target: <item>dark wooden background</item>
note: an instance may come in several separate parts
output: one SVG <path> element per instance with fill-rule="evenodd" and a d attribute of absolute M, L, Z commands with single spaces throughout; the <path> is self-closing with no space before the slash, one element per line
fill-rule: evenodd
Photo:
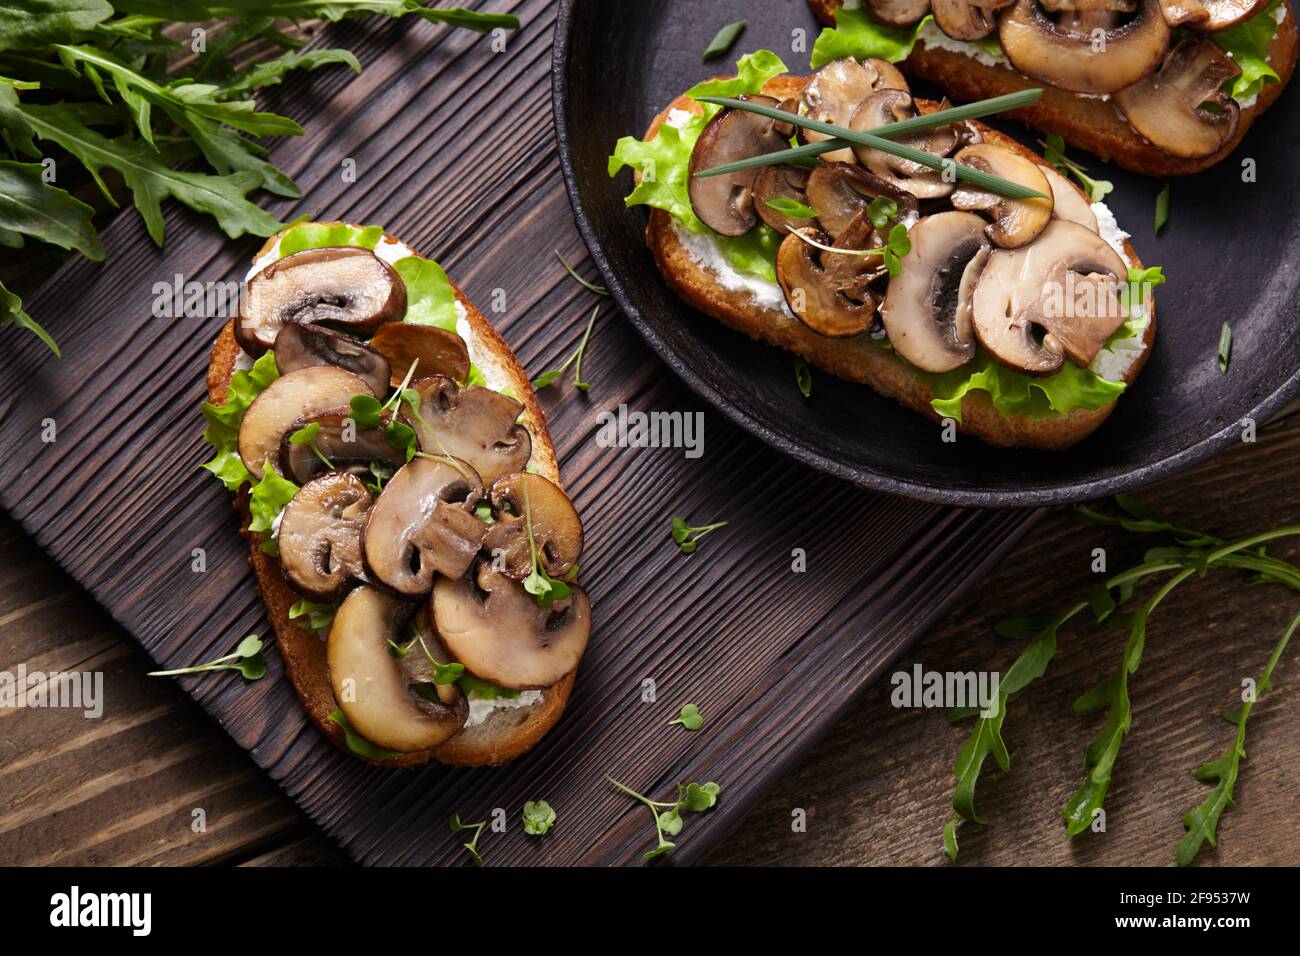
<path fill-rule="evenodd" d="M 468 815 L 540 795 L 557 804 L 562 824 L 538 847 L 513 834 L 484 836 L 487 861 L 635 858 L 650 831 L 645 811 L 599 790 L 599 776 L 609 770 L 661 791 L 682 776 L 720 779 L 723 810 L 688 823 L 680 858 L 735 863 L 936 862 L 959 735 L 935 712 L 893 710 L 883 683 L 853 705 L 847 695 L 970 583 L 976 595 L 903 659 L 938 669 L 1007 666 L 1015 651 L 988 630 L 997 616 L 1062 602 L 1087 583 L 1090 548 L 1117 538 L 1051 515 L 991 574 L 984 566 L 1027 522 L 1025 515 L 955 512 L 867 494 L 787 462 L 710 413 L 705 458 L 692 463 L 671 452 L 600 450 L 593 441 L 595 411 L 626 401 L 639 408 L 696 410 L 699 406 L 614 314 L 600 318 L 584 369 L 592 395 L 555 388 L 544 398 L 565 472 L 589 527 L 588 582 L 598 603 L 598 635 L 560 734 L 502 779 L 499 772 L 405 774 L 387 781 L 321 751 L 272 660 L 272 677 L 250 688 L 225 675 L 186 685 L 271 774 L 334 827 L 354 834 L 353 855 L 398 862 L 414 858 L 393 834 L 436 841 L 438 860 L 460 859 L 443 812 L 448 804 Z M 132 382 L 104 363 L 118 328 L 85 305 L 117 294 L 127 327 L 148 323 L 140 291 L 177 268 L 203 279 L 238 273 L 257 243 L 214 240 L 210 225 L 172 210 L 166 254 L 155 253 L 130 215 L 111 225 L 107 267 L 73 266 L 28 302 L 70 349 L 57 366 L 32 342 L 10 339 L 0 383 L 1 502 L 152 648 L 173 663 L 221 653 L 246 629 L 265 630 L 220 488 L 187 472 L 201 458 L 196 411 L 208 328 L 163 329 L 164 348 L 131 361 Z M 278 146 L 273 157 L 305 186 L 294 212 L 380 221 L 441 261 L 479 303 L 502 287 L 511 306 L 499 324 L 527 367 L 537 374 L 571 350 L 594 299 L 563 275 L 549 250 L 583 260 L 554 160 L 546 79 L 551 12 L 547 3 L 516 4 L 527 25 L 500 56 L 475 37 L 421 24 L 342 26 L 331 38 L 357 50 L 368 69 L 361 78 L 321 73 L 293 81 L 269 105 L 300 118 L 310 135 Z M 11 520 L 0 528 L 0 667 L 105 670 L 109 709 L 99 722 L 66 711 L 0 711 L 0 863 L 325 862 L 343 858 L 176 686 L 144 677 L 148 658 Z M 1068 702 L 1119 653 L 1113 635 L 1071 634 L 1054 674 L 1013 710 L 1006 733 L 1017 762 L 1010 777 L 989 776 L 980 803 L 995 825 L 962 838 L 966 862 L 1169 862 L 1182 814 L 1202 796 L 1190 770 L 1227 746 L 1226 726 L 1213 717 L 1246 675 L 1256 675 L 1295 600 L 1213 578 L 1186 589 L 1161 610 L 1134 694 L 1136 720 L 1110 799 L 1111 833 L 1068 845 L 1054 814 L 1075 783 L 1091 722 L 1069 714 Z M 1261 432 L 1261 438 L 1151 492 L 1153 502 L 1227 535 L 1293 519 L 1300 424 L 1295 415 Z M 1250 754 L 1217 858 L 1224 863 L 1294 862 L 1295 696 L 1277 694 L 1252 718 Z M 670 514 L 735 520 L 688 559 L 675 553 L 665 535 Z M 359 787 L 377 789 L 400 821 L 344 820 L 327 809 Z M 684 700 L 697 700 L 710 722 L 698 736 L 661 726 Z M 596 738 L 619 763 L 578 766 L 573 747 Z M 48 408 L 60 419 L 60 443 L 36 449 L 34 425 Z M 198 584 L 187 573 L 191 544 L 208 547 L 210 573 Z M 788 774 L 776 773 L 840 714 L 831 733 Z M 336 171 L 343 157 L 357 158 L 359 181 L 343 192 Z M 638 703 L 639 680 L 658 678 L 660 704 Z M 790 548 L 809 550 L 809 574 L 788 573 Z M 130 422 L 101 427 L 119 403 L 134 403 Z M 777 785 L 743 817 L 735 813 L 772 777 Z M 808 811 L 808 832 L 791 833 L 792 808 Z M 207 832 L 190 831 L 192 809 L 206 810 Z M 512 75 L 508 111 L 501 104 L 501 70 Z M 116 496 L 123 475 L 146 493 Z"/>

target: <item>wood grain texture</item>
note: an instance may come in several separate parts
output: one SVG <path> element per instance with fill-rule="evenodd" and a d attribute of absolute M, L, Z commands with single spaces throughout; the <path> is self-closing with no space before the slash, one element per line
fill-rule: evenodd
<path fill-rule="evenodd" d="M 865 493 L 797 466 L 759 445 L 692 398 L 616 316 L 599 319 L 583 368 L 591 393 L 556 387 L 544 399 L 562 470 L 588 533 L 582 573 L 595 607 L 595 634 L 565 719 L 541 745 L 505 770 L 391 772 L 365 766 L 330 748 L 307 722 L 272 652 L 267 679 L 248 685 L 229 675 L 183 678 L 181 685 L 309 815 L 361 862 L 404 864 L 464 862 L 463 851 L 445 824 L 452 811 L 474 820 L 500 806 L 516 825 L 491 841 L 494 863 L 638 862 L 646 841 L 644 813 L 602 782 L 607 773 L 655 795 L 688 778 L 717 779 L 727 790 L 722 806 L 694 823 L 677 859 L 694 860 L 845 710 L 874 674 L 989 569 L 1037 515 L 1027 512 L 963 512 Z M 224 241 L 209 223 L 170 208 L 165 251 L 153 248 L 133 214 L 122 215 L 105 231 L 108 264 L 70 263 L 27 302 L 65 348 L 63 362 L 51 362 L 34 340 L 15 338 L 0 372 L 0 505 L 158 661 L 178 667 L 224 654 L 244 633 L 266 630 L 227 495 L 198 465 L 205 457 L 198 410 L 208 346 L 222 318 L 163 320 L 150 316 L 155 282 L 240 278 L 257 240 Z M 553 246 L 575 261 L 580 249 L 556 165 L 548 98 L 551 4 L 532 0 L 510 5 L 528 25 L 498 55 L 478 36 L 409 21 L 350 24 L 326 30 L 325 42 L 354 49 L 367 68 L 361 78 L 321 70 L 274 90 L 266 107 L 298 118 L 310 134 L 277 145 L 272 157 L 304 187 L 302 201 L 272 207 L 277 213 L 378 223 L 438 260 L 481 307 L 503 296 L 505 312 L 490 314 L 527 368 L 537 374 L 569 353 L 580 334 L 593 301 L 552 259 Z M 101 842 L 91 818 L 59 854 L 182 856 L 204 842 L 177 831 L 205 795 L 255 783 L 251 771 L 213 763 L 206 781 L 124 816 Z M 84 798 L 130 784 L 154 794 L 162 767 L 202 761 L 212 739 L 164 711 L 133 711 L 120 699 L 103 718 L 139 721 L 138 739 L 81 731 L 94 749 L 111 740 L 123 763 Z M 705 455 L 692 461 L 679 450 L 603 448 L 596 443 L 597 412 L 619 406 L 705 414 Z M 208 817 L 270 836 L 297 820 L 281 803 L 252 799 Z M 672 514 L 733 522 L 687 558 L 670 546 L 667 522 Z M 516 821 L 522 802 L 543 794 L 567 821 L 542 844 L 526 839 Z M 66 796 L 43 788 L 35 765 L 30 779 L 10 778 L 26 796 L 10 828 L 15 836 Z M 708 714 L 710 733 L 691 735 L 664 725 L 690 699 Z M 257 837 L 211 849 L 205 859 L 237 861 L 259 851 Z M 808 573 L 789 571 L 793 548 L 807 550 Z M 143 659 L 123 653 L 123 664 L 142 682 Z M 641 703 L 642 682 L 656 682 L 658 703 Z M 205 549 L 207 571 L 190 570 L 194 548 Z M 356 161 L 356 183 L 339 176 L 345 157 Z M 57 441 L 40 440 L 47 418 L 57 425 Z"/>

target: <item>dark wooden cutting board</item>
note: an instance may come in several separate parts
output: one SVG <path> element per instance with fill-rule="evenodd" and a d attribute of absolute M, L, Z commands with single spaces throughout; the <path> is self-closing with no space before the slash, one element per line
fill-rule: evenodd
<path fill-rule="evenodd" d="M 724 832 L 902 649 L 981 578 L 1038 516 L 1031 511 L 967 512 L 868 493 L 784 459 L 698 403 L 614 313 L 597 320 L 583 369 L 590 393 L 554 386 L 543 395 L 564 477 L 587 527 L 582 576 L 595 605 L 595 631 L 567 712 L 557 728 L 528 755 L 502 769 L 382 771 L 333 750 L 306 720 L 272 648 L 265 680 L 248 685 L 230 673 L 183 679 L 183 686 L 307 813 L 361 862 L 385 864 L 459 863 L 466 857 L 446 823 L 453 811 L 473 821 L 504 807 L 510 829 L 485 835 L 480 846 L 490 864 L 634 863 L 653 842 L 648 813 L 603 783 L 607 773 L 650 795 L 667 795 L 680 780 L 715 780 L 723 786 L 718 809 L 689 821 L 675 860 L 690 861 Z M 160 662 L 175 667 L 225 654 L 247 632 L 270 636 L 227 494 L 198 464 L 206 458 L 199 407 L 210 344 L 222 320 L 152 317 L 155 282 L 240 279 L 260 239 L 225 240 L 210 222 L 170 207 L 165 251 L 153 247 L 134 212 L 123 212 L 106 230 L 107 263 L 72 262 L 48 280 L 26 306 L 61 341 L 65 358 L 54 362 L 34 338 L 7 333 L 0 359 L 0 504 Z M 508 4 L 526 23 L 500 55 L 481 37 L 412 21 L 355 23 L 329 28 L 316 44 L 349 46 L 366 65 L 362 77 L 330 70 L 295 78 L 267 99 L 267 107 L 296 117 L 310 132 L 275 146 L 271 157 L 304 187 L 301 201 L 270 206 L 283 219 L 298 215 L 379 223 L 442 263 L 477 303 L 504 289 L 507 311 L 492 318 L 532 375 L 571 352 L 596 299 L 563 274 L 551 250 L 584 261 L 555 158 L 548 84 L 553 7 L 542 0 Z M 633 409 L 706 413 L 705 454 L 689 461 L 680 450 L 602 448 L 595 441 L 598 413 L 624 403 Z M 688 558 L 667 537 L 674 513 L 698 521 L 731 520 Z M 547 799 L 560 813 L 558 827 L 541 842 L 525 837 L 517 819 L 525 799 Z M 706 727 L 695 735 L 665 725 L 688 700 L 701 706 Z M 794 548 L 806 549 L 807 572 L 791 572 Z M 205 549 L 207 572 L 191 571 L 194 548 Z M 645 679 L 656 681 L 657 703 L 641 702 Z M 339 175 L 346 157 L 356 160 L 355 184 Z M 56 441 L 41 440 L 46 418 L 56 425 Z"/>

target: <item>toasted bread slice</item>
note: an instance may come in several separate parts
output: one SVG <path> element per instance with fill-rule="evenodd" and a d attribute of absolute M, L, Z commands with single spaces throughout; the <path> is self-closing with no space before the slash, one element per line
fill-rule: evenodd
<path fill-rule="evenodd" d="M 1281 80 L 1264 84 L 1256 102 L 1242 111 L 1237 132 L 1222 149 L 1211 155 L 1193 159 L 1171 156 L 1150 143 L 1132 128 L 1114 102 L 1058 89 L 1024 76 L 1006 64 L 989 65 L 949 49 L 927 48 L 922 40 L 900 66 L 905 73 L 934 83 L 956 102 L 974 101 L 1031 88 L 1043 88 L 1043 95 L 1034 105 L 1001 115 L 1020 119 L 1036 129 L 1061 135 L 1066 143 L 1140 174 L 1159 177 L 1190 174 L 1210 168 L 1232 153 L 1257 119 L 1276 101 L 1295 71 L 1299 41 L 1293 9 L 1277 30 L 1269 49 L 1269 60 Z M 842 4 L 841 0 L 808 0 L 818 18 L 833 27 L 835 12 Z"/>
<path fill-rule="evenodd" d="M 890 351 L 872 344 L 865 335 L 850 339 L 822 337 L 782 310 L 761 305 L 749 292 L 728 290 L 718 282 L 717 274 L 693 258 L 683 245 L 669 213 L 652 208 L 646 232 L 647 242 L 666 281 L 689 304 L 737 331 L 786 350 L 839 377 L 864 384 L 937 421 L 942 420 L 929 403 L 937 396 L 917 371 Z M 1039 419 L 1017 416 L 1003 417 L 985 392 L 972 391 L 963 398 L 961 430 L 995 446 L 1061 450 L 1079 441 L 1100 426 L 1113 410 L 1114 402 L 1094 410 L 1076 409 L 1068 414 Z M 810 78 L 787 75 L 772 78 L 762 92 L 779 100 L 798 96 Z M 1155 308 L 1152 302 L 1141 356 L 1130 365 L 1124 378 L 1130 385 L 1150 354 L 1155 332 Z M 1043 159 L 1003 134 L 976 123 L 985 141 L 1009 148 L 1045 166 Z M 701 105 L 686 97 L 678 97 L 655 118 L 645 136 L 652 137 L 673 109 L 699 114 Z M 1124 250 L 1134 267 L 1142 266 L 1134 249 L 1126 241 Z M 938 108 L 935 102 L 917 101 L 922 113 Z"/>
<path fill-rule="evenodd" d="M 344 730 L 328 716 L 338 708 L 327 671 L 325 639 L 289 619 L 289 610 L 299 597 L 288 585 L 278 560 L 260 550 L 261 536 L 248 530 L 251 519 L 247 489 L 239 491 L 234 503 L 240 517 L 240 529 L 249 544 L 250 561 L 285 670 L 311 720 L 332 743 L 347 751 Z M 434 749 L 401 755 L 378 763 L 394 767 L 414 766 L 436 759 L 444 763 L 464 766 L 497 765 L 528 751 L 558 720 L 566 705 L 577 671 L 544 691 L 542 699 L 530 707 L 494 710 L 483 723 L 467 728 Z M 538 473 L 562 487 L 552 441 L 530 380 L 502 338 L 453 283 L 453 291 L 464 308 L 472 335 L 476 362 L 493 378 L 507 380 L 525 409 L 521 419 L 533 437 L 533 463 Z M 209 402 L 223 403 L 241 351 L 233 335 L 233 323 L 227 323 L 214 342 L 207 378 Z M 255 258 L 267 254 L 278 240 L 278 235 L 268 240 Z"/>

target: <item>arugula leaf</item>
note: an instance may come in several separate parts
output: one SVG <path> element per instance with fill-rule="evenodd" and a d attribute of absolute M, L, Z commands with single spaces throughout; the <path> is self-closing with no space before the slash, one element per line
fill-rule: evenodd
<path fill-rule="evenodd" d="M 347 720 L 341 709 L 337 709 L 328 715 L 327 719 L 341 727 L 345 735 L 345 743 L 349 750 L 364 758 L 375 761 L 382 761 L 402 755 L 400 753 L 382 748 L 370 742 L 356 732 Z"/>
<path fill-rule="evenodd" d="M 42 158 L 41 151 L 33 141 L 34 133 L 22 112 L 19 99 L 15 87 L 0 80 L 0 137 L 9 148 L 10 152 L 16 156 L 21 154 L 34 159 Z"/>
<path fill-rule="evenodd" d="M 53 338 L 23 310 L 21 298 L 0 284 L 0 328 L 12 326 L 26 329 L 36 335 L 51 351 L 57 357 L 61 357 L 61 352 Z"/>
<path fill-rule="evenodd" d="M 52 41 L 66 38 L 90 30 L 113 15 L 115 9 L 105 0 L 9 0 L 5 3 L 3 16 L 0 20 L 0 50 L 20 50 L 39 49 Z"/>
<path fill-rule="evenodd" d="M 943 845 L 945 854 L 951 862 L 955 862 L 958 855 L 958 844 L 956 831 L 960 821 L 955 820 L 951 820 L 944 826 L 943 837 Z"/>
<path fill-rule="evenodd" d="M 274 59 L 251 64 L 233 81 L 222 86 L 222 94 L 229 96 L 250 95 L 256 90 L 280 84 L 288 73 L 298 69 L 312 71 L 328 64 L 343 64 L 352 69 L 355 74 L 361 74 L 361 65 L 353 53 L 347 49 L 326 48 L 301 52 L 289 51 Z"/>
<path fill-rule="evenodd" d="M 397 18 L 414 13 L 427 21 L 484 32 L 497 28 L 516 29 L 520 24 L 518 17 L 508 14 L 486 14 L 460 7 L 426 8 L 416 0 L 216 0 L 210 3 L 199 0 L 115 0 L 117 10 L 162 17 L 173 20 L 200 21 L 218 17 L 255 15 L 287 18 L 295 20 L 321 18 L 333 21 L 376 14 Z"/>
<path fill-rule="evenodd" d="M 1188 865 L 1206 842 L 1215 848 L 1218 822 L 1225 808 L 1234 805 L 1233 794 L 1241 760 L 1246 757 L 1244 746 L 1246 724 L 1258 696 L 1273 690 L 1271 680 L 1273 671 L 1300 624 L 1300 615 L 1296 615 L 1277 644 L 1256 686 L 1256 698 L 1245 701 L 1235 714 L 1227 715 L 1236 728 L 1235 737 L 1228 751 L 1216 760 L 1203 764 L 1195 773 L 1195 779 L 1205 782 L 1216 782 L 1212 792 L 1202 803 L 1185 815 L 1182 822 L 1187 831 L 1177 847 L 1176 860 L 1179 867 Z"/>
<path fill-rule="evenodd" d="M 538 836 L 546 835 L 558 819 L 556 813 L 547 801 L 525 801 L 522 817 L 525 833 L 529 835 Z"/>
<path fill-rule="evenodd" d="M 104 259 L 104 249 L 91 223 L 94 210 L 64 190 L 42 181 L 43 166 L 39 165 L 0 160 L 0 228 L 33 237 L 65 249 L 78 251 L 94 262 Z"/>
<path fill-rule="evenodd" d="M 212 215 L 229 238 L 237 238 L 247 233 L 268 237 L 280 229 L 283 224 L 244 197 L 259 185 L 257 175 L 247 171 L 224 176 L 172 170 L 158 153 L 142 141 L 126 135 L 110 140 L 84 125 L 74 109 L 66 104 L 25 105 L 22 111 L 38 137 L 55 142 L 77 158 L 88 170 L 106 196 L 112 197 L 101 176 L 104 167 L 118 170 L 133 194 L 135 206 L 144 220 L 149 234 L 158 245 L 162 245 L 164 228 L 160 201 L 172 197 L 196 211 Z"/>
<path fill-rule="evenodd" d="M 1241 69 L 1243 74 L 1232 81 L 1229 94 L 1239 102 L 1250 101 L 1258 95 L 1266 82 L 1279 82 L 1279 77 L 1268 61 L 1268 50 L 1279 26 L 1275 18 L 1279 0 L 1275 0 L 1260 13 L 1243 22 L 1224 30 L 1210 33 L 1209 37 L 1229 54 Z"/>
<path fill-rule="evenodd" d="M 248 405 L 279 376 L 273 352 L 268 351 L 255 361 L 251 369 L 235 371 L 228 386 L 225 400 L 220 406 L 205 401 L 200 408 L 208 424 L 203 436 L 204 441 L 218 450 L 216 456 L 201 466 L 221 479 L 228 490 L 234 491 L 252 478 L 237 451 L 238 429 Z"/>

